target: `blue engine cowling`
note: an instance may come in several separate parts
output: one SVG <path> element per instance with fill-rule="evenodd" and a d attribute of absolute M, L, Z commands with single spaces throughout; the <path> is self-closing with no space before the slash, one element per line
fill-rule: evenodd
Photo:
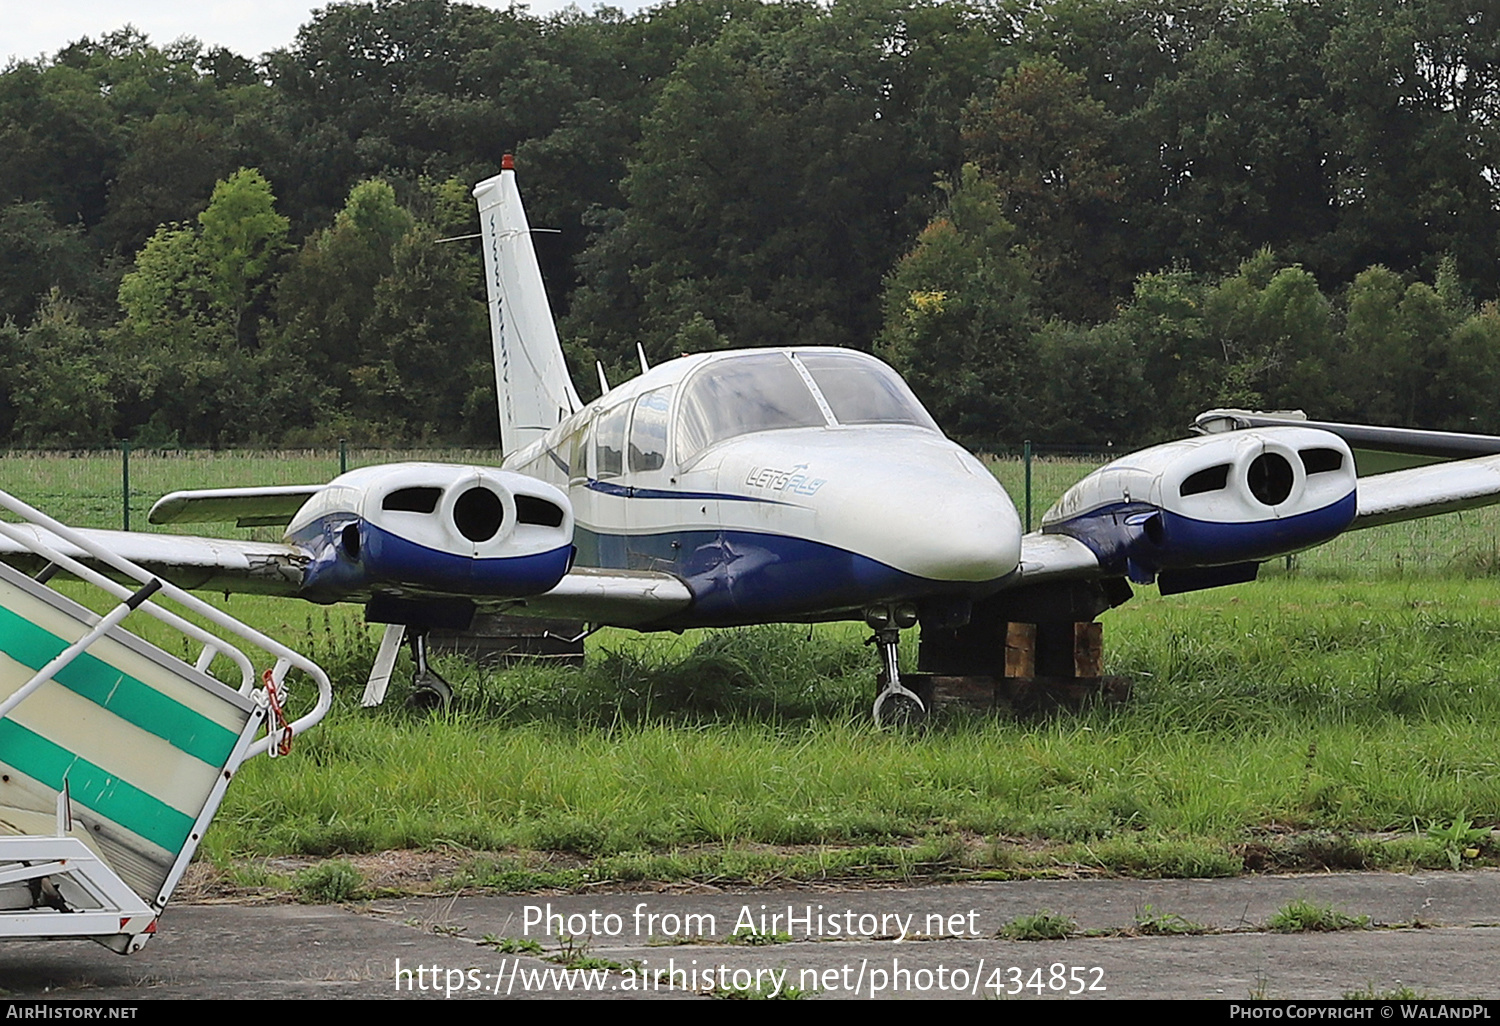
<path fill-rule="evenodd" d="M 570 503 L 560 489 L 531 478 L 491 468 L 439 464 L 407 463 L 360 469 L 341 476 L 310 498 L 289 524 L 286 538 L 310 554 L 301 592 L 310 599 L 327 602 L 369 599 L 372 594 L 465 596 L 504 598 L 541 594 L 556 586 L 568 569 L 572 558 L 573 517 Z"/>
<path fill-rule="evenodd" d="M 1106 571 L 1121 574 L 1140 584 L 1158 579 L 1164 593 L 1252 579 L 1258 562 L 1321 544 L 1347 529 L 1358 511 L 1354 460 L 1345 441 L 1327 432 L 1297 427 L 1277 427 L 1209 435 L 1153 447 L 1114 461 L 1073 486 L 1043 518 L 1042 532 L 1070 535 L 1091 548 Z"/>

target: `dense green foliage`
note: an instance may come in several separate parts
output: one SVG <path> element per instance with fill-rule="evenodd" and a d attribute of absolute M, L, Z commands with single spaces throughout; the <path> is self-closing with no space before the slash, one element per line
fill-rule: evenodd
<path fill-rule="evenodd" d="M 1498 431 L 1492 397 L 1500 378 L 1500 211 L 1494 153 L 1500 140 L 1500 41 L 1487 6 L 1470 0 L 1047 0 L 1037 3 L 917 0 L 678 0 L 627 17 L 609 7 L 542 18 L 439 0 L 375 0 L 325 7 L 282 49 L 252 58 L 182 40 L 161 47 L 130 31 L 80 41 L 49 57 L 0 70 L 0 439 L 15 444 L 310 442 L 335 438 L 480 442 L 496 435 L 476 247 L 439 241 L 475 230 L 466 189 L 516 152 L 532 222 L 545 275 L 580 384 L 594 359 L 625 373 L 639 341 L 653 360 L 711 347 L 834 343 L 887 354 L 955 437 L 979 446 L 1022 439 L 1125 445 L 1166 437 L 1209 403 L 1304 407 L 1319 416 Z"/>

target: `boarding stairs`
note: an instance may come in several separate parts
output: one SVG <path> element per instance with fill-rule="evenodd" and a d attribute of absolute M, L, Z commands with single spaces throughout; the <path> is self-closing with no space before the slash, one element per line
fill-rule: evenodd
<path fill-rule="evenodd" d="M 0 563 L 0 938 L 90 938 L 124 955 L 144 946 L 239 767 L 248 757 L 283 754 L 293 737 L 321 720 L 332 700 L 329 678 L 316 664 L 53 519 L 0 490 L 0 507 L 41 529 L 25 528 L 0 519 L 0 533 L 46 562 L 36 579 Z M 192 666 L 124 628 L 122 620 L 153 617 L 199 654 Z M 100 617 L 46 583 L 60 571 L 113 596 L 119 604 Z M 286 719 L 287 675 L 294 669 L 308 676 L 318 689 L 314 708 L 289 723 Z M 239 687 L 223 684 L 208 672 L 216 660 L 233 665 Z M 246 648 L 268 667 L 259 673 Z"/>

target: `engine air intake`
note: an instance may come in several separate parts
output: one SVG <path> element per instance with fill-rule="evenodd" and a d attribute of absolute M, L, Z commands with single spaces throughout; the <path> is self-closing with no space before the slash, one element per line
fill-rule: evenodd
<path fill-rule="evenodd" d="M 499 497 L 489 489 L 482 487 L 473 487 L 460 496 L 454 506 L 453 514 L 455 525 L 463 536 L 470 541 L 477 543 L 488 541 L 498 533 L 504 521 L 504 507 Z"/>
<path fill-rule="evenodd" d="M 562 524 L 564 517 L 563 511 L 555 504 L 540 498 L 524 495 L 515 496 L 517 523 L 530 524 L 556 528 Z"/>
<path fill-rule="evenodd" d="M 441 489 L 437 487 L 408 487 L 395 490 L 386 495 L 382 501 L 382 509 L 386 511 L 400 511 L 430 514 L 435 511 L 441 495 Z"/>
<path fill-rule="evenodd" d="M 1230 464 L 1223 464 L 1193 473 L 1184 480 L 1180 488 L 1180 496 L 1185 497 L 1224 489 L 1227 485 Z"/>
<path fill-rule="evenodd" d="M 1292 466 L 1284 456 L 1275 452 L 1265 452 L 1253 460 L 1249 467 L 1247 484 L 1253 496 L 1264 505 L 1273 506 L 1283 503 L 1290 497 L 1295 479 Z"/>
<path fill-rule="evenodd" d="M 1343 454 L 1337 450 L 1329 448 L 1302 449 L 1299 454 L 1307 474 L 1314 474 L 1340 470 L 1343 465 Z"/>

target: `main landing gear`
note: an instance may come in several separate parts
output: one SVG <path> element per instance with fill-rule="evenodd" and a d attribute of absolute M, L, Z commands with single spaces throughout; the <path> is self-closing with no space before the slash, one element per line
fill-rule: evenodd
<path fill-rule="evenodd" d="M 442 709 L 448 706 L 452 698 L 452 689 L 448 682 L 429 665 L 427 648 L 428 632 L 424 630 L 412 630 L 410 640 L 411 649 L 416 668 L 412 691 L 407 701 L 408 706 L 417 709 Z"/>
<path fill-rule="evenodd" d="M 403 639 L 409 641 L 416 670 L 413 680 L 413 690 L 407 701 L 410 707 L 420 709 L 445 709 L 451 701 L 452 689 L 448 682 L 432 668 L 428 660 L 428 629 L 397 624 L 388 624 L 374 662 L 362 703 L 366 707 L 378 706 L 383 701 Z"/>
<path fill-rule="evenodd" d="M 898 603 L 893 605 L 868 607 L 864 612 L 866 623 L 874 633 L 865 643 L 878 646 L 882 662 L 882 670 L 878 680 L 882 687 L 873 704 L 872 714 L 876 724 L 911 722 L 924 718 L 927 713 L 927 706 L 917 694 L 902 684 L 900 676 L 898 654 L 900 630 L 916 625 L 918 618 L 917 607 L 910 603 Z"/>

